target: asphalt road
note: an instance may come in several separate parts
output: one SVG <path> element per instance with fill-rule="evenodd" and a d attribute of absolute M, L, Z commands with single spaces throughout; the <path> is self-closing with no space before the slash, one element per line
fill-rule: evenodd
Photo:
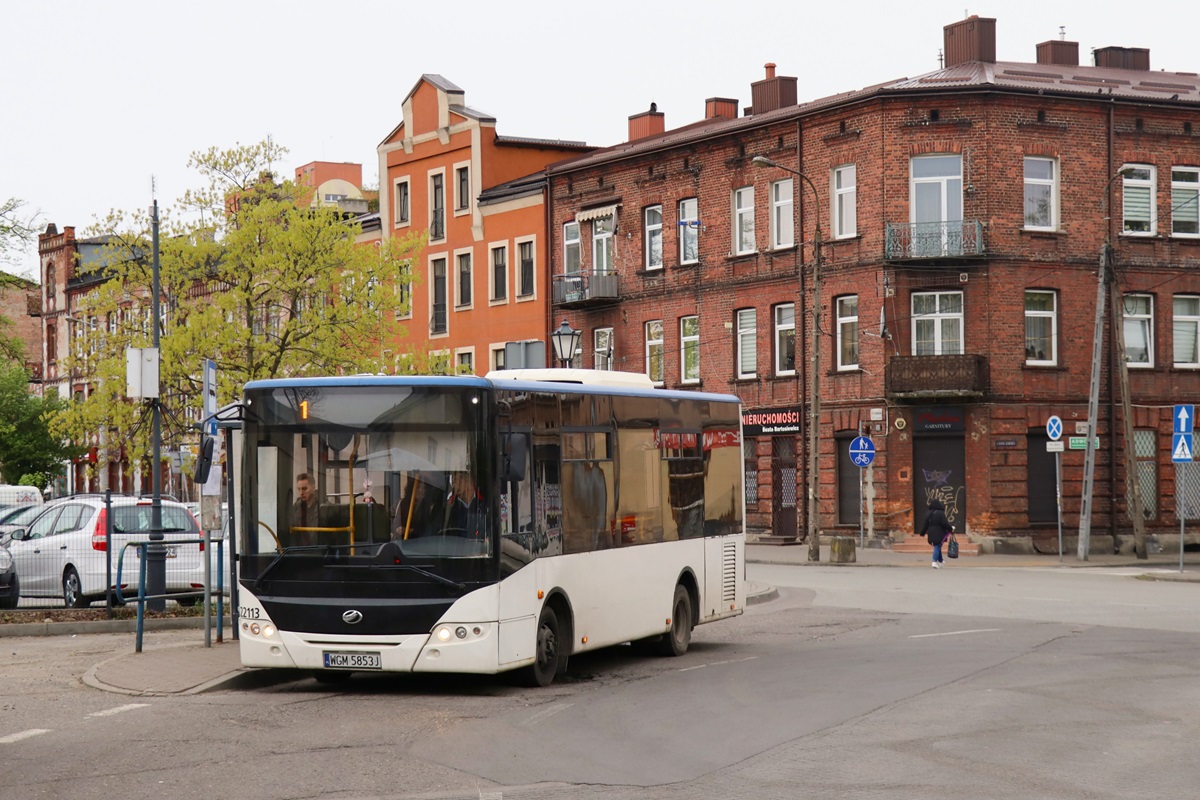
<path fill-rule="evenodd" d="M 78 681 L 87 667 L 130 645 L 127 634 L 3 640 L 6 658 L 0 661 L 0 798 L 384 798 L 824 798 L 1153 798 L 1195 796 L 1200 774 L 1193 752 L 1200 737 L 1200 584 L 1162 584 L 1135 580 L 1116 571 L 858 569 L 749 565 L 749 578 L 779 587 L 779 600 L 750 608 L 742 618 L 698 628 L 691 651 L 681 659 L 642 659 L 623 647 L 573 660 L 568 678 L 544 691 L 518 688 L 502 678 L 359 676 L 335 693 L 311 680 L 185 697 L 124 698 L 90 690 Z M 195 637 L 196 631 L 171 631 L 154 637 Z M 10 741 L 12 732 L 44 731 Z"/>

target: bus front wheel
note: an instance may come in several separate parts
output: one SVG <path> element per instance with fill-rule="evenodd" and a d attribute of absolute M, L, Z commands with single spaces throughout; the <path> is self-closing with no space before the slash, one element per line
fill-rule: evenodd
<path fill-rule="evenodd" d="M 676 585 L 672 606 L 672 614 L 670 628 L 656 644 L 659 655 L 674 657 L 684 655 L 689 647 L 693 624 L 692 603 L 691 596 L 686 587 L 682 585 Z"/>
<path fill-rule="evenodd" d="M 546 604 L 543 608 L 539 617 L 536 633 L 535 658 L 534 663 L 525 669 L 524 677 L 526 685 L 542 687 L 550 686 L 559 670 L 560 662 L 560 632 L 558 618 L 553 608 Z"/>

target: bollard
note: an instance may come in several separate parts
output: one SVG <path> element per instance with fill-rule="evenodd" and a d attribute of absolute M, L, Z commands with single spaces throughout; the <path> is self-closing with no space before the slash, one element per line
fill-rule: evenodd
<path fill-rule="evenodd" d="M 831 538 L 831 546 L 830 563 L 856 563 L 856 556 L 855 541 L 853 537 L 845 536 L 835 536 Z"/>

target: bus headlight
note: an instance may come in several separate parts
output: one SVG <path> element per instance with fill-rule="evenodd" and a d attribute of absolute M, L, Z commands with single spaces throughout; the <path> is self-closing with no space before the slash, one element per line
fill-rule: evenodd
<path fill-rule="evenodd" d="M 444 626 L 437 629 L 436 636 L 439 640 L 444 642 L 449 640 L 451 636 L 451 632 L 449 628 Z"/>

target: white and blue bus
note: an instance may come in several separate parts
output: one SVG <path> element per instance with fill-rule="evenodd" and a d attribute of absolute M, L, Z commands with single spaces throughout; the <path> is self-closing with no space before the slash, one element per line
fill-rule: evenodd
<path fill-rule="evenodd" d="M 570 655 L 627 642 L 669 656 L 686 652 L 694 625 L 741 615 L 745 600 L 743 466 L 739 400 L 734 396 L 658 389 L 634 375 L 583 370 L 493 372 L 487 378 L 363 376 L 254 381 L 245 386 L 238 518 L 240 651 L 245 666 L 312 670 L 318 679 L 332 681 L 357 671 L 496 673 L 519 669 L 531 685 L 549 685 L 566 667 Z"/>

